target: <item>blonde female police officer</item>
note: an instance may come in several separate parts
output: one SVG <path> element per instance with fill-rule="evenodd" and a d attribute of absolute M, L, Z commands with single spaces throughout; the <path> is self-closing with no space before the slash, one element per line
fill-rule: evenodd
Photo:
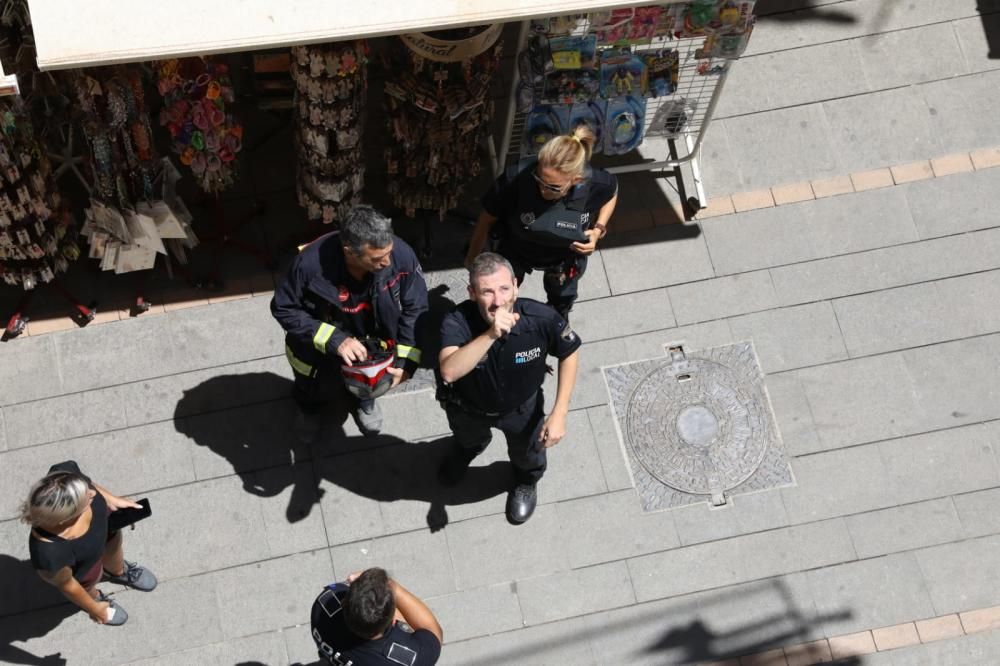
<path fill-rule="evenodd" d="M 594 133 L 582 123 L 571 134 L 554 137 L 543 146 L 537 157 L 509 168 L 482 199 L 483 208 L 474 229 L 465 263 L 466 268 L 484 248 L 494 226 L 499 221 L 497 252 L 509 260 L 513 267 L 518 284 L 522 284 L 525 273 L 542 269 L 547 302 L 566 318 L 577 296 L 579 279 L 586 270 L 587 260 L 607 232 L 607 225 L 617 203 L 617 180 L 607 171 L 591 167 L 589 163 L 595 141 Z"/>

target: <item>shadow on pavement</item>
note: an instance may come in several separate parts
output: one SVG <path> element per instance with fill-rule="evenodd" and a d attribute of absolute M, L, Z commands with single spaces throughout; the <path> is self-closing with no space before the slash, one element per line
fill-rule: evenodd
<path fill-rule="evenodd" d="M 840 24 L 850 24 L 858 22 L 856 16 L 839 8 L 835 4 L 825 3 L 819 0 L 758 0 L 754 8 L 754 13 L 762 19 L 767 21 L 796 22 L 817 21 Z"/>
<path fill-rule="evenodd" d="M 67 601 L 60 593 L 37 576 L 30 562 L 0 553 L 0 663 L 53 666 L 59 666 L 67 663 L 60 653 L 43 656 L 37 656 L 13 644 L 17 642 L 24 642 L 47 635 L 68 617 L 79 610 Z"/>
<path fill-rule="evenodd" d="M 292 487 L 286 514 L 290 523 L 304 519 L 322 499 L 321 481 L 325 480 L 358 495 L 383 502 L 413 500 L 429 503 L 428 526 L 435 531 L 448 524 L 447 506 L 475 503 L 507 491 L 513 485 L 513 471 L 508 461 L 472 468 L 460 484 L 452 488 L 442 486 L 436 479 L 436 471 L 451 447 L 451 436 L 424 442 L 408 442 L 392 436 L 364 437 L 347 435 L 342 427 L 348 416 L 340 400 L 331 405 L 320 441 L 311 451 L 296 441 L 292 425 L 294 409 L 288 399 L 293 382 L 271 373 L 216 376 L 185 392 L 175 409 L 175 428 L 183 434 L 227 460 L 243 482 L 245 491 L 261 497 L 273 497 Z M 252 405 L 234 406 L 230 403 L 248 395 L 262 401 Z"/>
<path fill-rule="evenodd" d="M 988 59 L 1000 59 L 1000 0 L 977 0 L 977 12 L 979 13 L 988 46 Z"/>
<path fill-rule="evenodd" d="M 697 664 L 756 654 L 784 647 L 802 645 L 822 638 L 822 623 L 851 618 L 850 610 L 822 615 L 802 611 L 783 579 L 772 579 L 715 592 L 695 593 L 675 601 L 655 602 L 558 623 L 568 628 L 564 631 L 548 630 L 544 640 L 518 639 L 510 649 L 493 651 L 489 658 L 475 660 L 476 666 L 501 666 L 514 663 L 535 664 L 564 663 L 566 646 L 581 641 L 588 641 L 593 663 L 617 663 L 635 665 Z M 842 666 L 856 666 L 864 662 L 855 657 L 829 662 L 826 651 L 808 652 L 810 661 L 800 652 L 796 663 L 832 663 Z M 786 663 L 784 657 L 752 663 Z M 666 608 L 657 608 L 660 603 L 668 604 Z"/>

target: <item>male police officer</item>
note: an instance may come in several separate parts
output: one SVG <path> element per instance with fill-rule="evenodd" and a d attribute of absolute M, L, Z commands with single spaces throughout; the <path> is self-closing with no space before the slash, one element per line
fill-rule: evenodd
<path fill-rule="evenodd" d="M 533 513 L 537 500 L 536 485 L 546 469 L 546 449 L 558 443 L 565 434 L 571 394 L 576 376 L 580 339 L 561 316 L 549 306 L 530 299 L 519 299 L 511 263 L 496 253 L 484 253 L 475 258 L 469 270 L 469 300 L 458 305 L 443 321 L 439 371 L 445 385 L 442 397 L 456 446 L 440 470 L 442 482 L 456 484 L 472 461 L 491 441 L 490 427 L 502 430 L 507 440 L 509 457 L 515 469 L 517 484 L 507 498 L 507 517 L 514 524 L 524 523 Z M 557 396 L 552 411 L 546 419 L 542 386 L 547 370 L 546 359 L 550 354 L 559 359 Z"/>
<path fill-rule="evenodd" d="M 354 206 L 341 223 L 340 231 L 326 235 L 308 245 L 295 260 L 283 285 L 277 290 L 271 303 L 271 312 L 286 332 L 286 354 L 295 376 L 294 396 L 299 408 L 297 427 L 299 437 L 307 443 L 315 438 L 320 426 L 320 410 L 328 397 L 327 391 L 341 380 L 341 364 L 348 366 L 367 361 L 368 349 L 361 339 L 377 338 L 395 348 L 395 367 L 389 369 L 393 387 L 411 376 L 422 360 L 418 343 L 427 306 L 427 291 L 421 268 L 413 251 L 406 243 L 392 234 L 391 220 L 381 215 L 368 205 Z M 366 435 L 378 434 L 383 416 L 374 399 L 360 399 L 355 415 L 359 428 Z"/>
<path fill-rule="evenodd" d="M 349 575 L 346 582 L 329 585 L 314 602 L 311 616 L 312 634 L 322 659 L 334 666 L 433 666 L 440 655 L 443 632 L 434 615 L 423 602 L 390 577 L 382 568 L 373 568 Z"/>

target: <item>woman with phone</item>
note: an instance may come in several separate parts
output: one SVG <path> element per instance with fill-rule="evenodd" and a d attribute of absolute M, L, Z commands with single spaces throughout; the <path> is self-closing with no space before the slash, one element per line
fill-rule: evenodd
<path fill-rule="evenodd" d="M 95 587 L 102 580 L 149 592 L 156 587 L 157 580 L 150 570 L 124 559 L 121 532 L 109 529 L 109 516 L 118 511 L 144 510 L 148 513 L 148 507 L 115 495 L 83 474 L 75 461 L 68 461 L 53 466 L 45 477 L 35 483 L 21 509 L 21 520 L 32 526 L 29 538 L 30 560 L 40 577 L 57 588 L 72 602 L 87 612 L 96 623 L 116 626 L 124 624 L 128 616 L 121 606 Z"/>

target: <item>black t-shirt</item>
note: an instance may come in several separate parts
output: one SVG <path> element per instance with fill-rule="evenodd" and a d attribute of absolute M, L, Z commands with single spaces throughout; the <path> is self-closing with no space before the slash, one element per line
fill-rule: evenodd
<path fill-rule="evenodd" d="M 80 580 L 94 567 L 103 555 L 108 535 L 107 505 L 103 496 L 97 491 L 90 506 L 93 513 L 88 531 L 79 537 L 67 540 L 36 527 L 34 531 L 51 540 L 47 542 L 36 538 L 33 534 L 29 535 L 29 552 L 33 567 L 38 570 L 54 573 L 67 566 L 71 568 L 74 578 Z M 49 473 L 65 471 L 80 475 L 94 489 L 90 478 L 82 474 L 77 463 L 73 461 L 67 461 L 50 467 Z"/>
<path fill-rule="evenodd" d="M 507 413 L 522 405 L 541 388 L 545 378 L 547 356 L 551 355 L 562 361 L 580 347 L 582 341 L 566 321 L 553 308 L 531 299 L 519 298 L 514 305 L 514 312 L 521 316 L 507 336 L 494 341 L 486 355 L 471 372 L 455 382 L 454 388 L 460 400 L 484 412 Z M 463 346 L 490 328 L 475 302 L 468 299 L 454 308 L 443 320 L 441 332 L 442 347 Z"/>
<path fill-rule="evenodd" d="M 589 229 L 597 220 L 601 208 L 617 195 L 618 185 L 615 176 L 601 169 L 587 167 L 584 181 L 573 187 L 563 199 L 549 200 L 544 198 L 535 179 L 537 161 L 532 160 L 523 165 L 516 174 L 506 173 L 496 180 L 493 186 L 482 198 L 481 202 L 486 212 L 498 219 L 500 238 L 500 254 L 538 268 L 548 267 L 578 256 L 567 243 L 564 249 L 541 242 L 528 225 L 545 215 L 554 215 L 558 219 L 565 219 L 582 223 L 582 228 Z"/>
<path fill-rule="evenodd" d="M 397 622 L 381 637 L 373 640 L 366 640 L 352 633 L 344 622 L 342 602 L 349 588 L 345 583 L 335 583 L 324 590 L 314 602 L 311 615 L 312 635 L 319 651 L 333 664 L 338 666 L 350 662 L 355 666 L 433 666 L 440 656 L 441 645 L 436 636 L 428 630 L 420 629 L 413 631 L 407 626 Z"/>

